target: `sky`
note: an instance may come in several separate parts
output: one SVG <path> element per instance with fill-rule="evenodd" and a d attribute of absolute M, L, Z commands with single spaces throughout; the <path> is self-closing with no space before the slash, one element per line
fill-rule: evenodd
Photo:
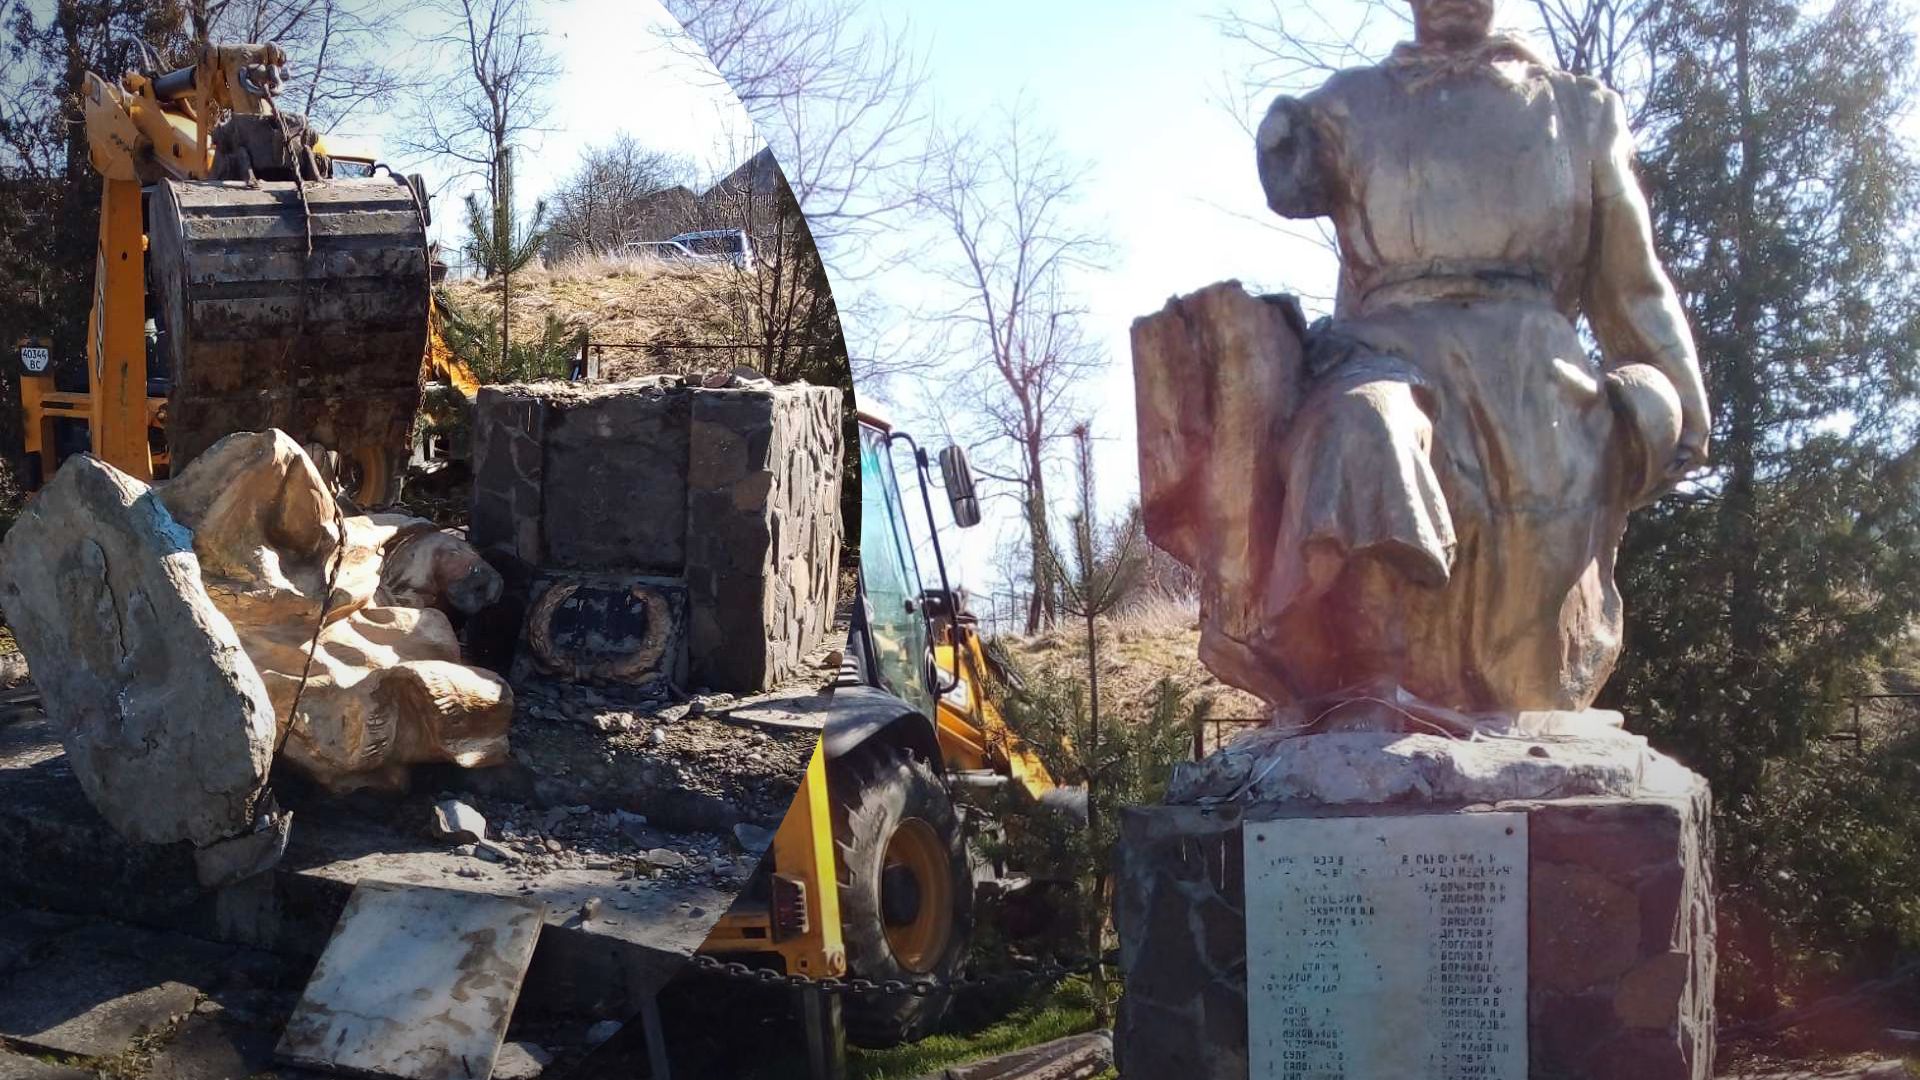
<path fill-rule="evenodd" d="M 1088 386 L 1080 404 L 1094 425 L 1096 490 L 1104 512 L 1117 515 L 1137 494 L 1137 455 L 1128 334 L 1133 318 L 1158 310 L 1170 298 L 1233 277 L 1261 290 L 1330 295 L 1337 266 L 1324 248 L 1262 224 L 1270 219 L 1255 172 L 1251 140 L 1219 101 L 1220 82 L 1237 58 L 1209 18 L 1222 4 L 1071 0 L 1041 4 L 1002 0 L 956 5 L 879 0 L 874 11 L 890 20 L 908 19 L 927 47 L 931 99 L 942 116 L 961 121 L 1019 101 L 1027 118 L 1054 131 L 1062 151 L 1091 169 L 1076 217 L 1104 233 L 1113 247 L 1104 267 L 1079 274 L 1074 284 L 1088 306 L 1087 326 L 1105 348 L 1106 372 Z M 949 564 L 979 597 L 1005 589 L 992 571 L 995 547 L 1024 528 L 1012 499 L 986 501 L 987 521 L 948 542 Z M 958 441 L 965 441 L 966 408 L 925 388 L 897 383 L 858 391 L 898 418 L 942 407 Z M 920 286 L 909 274 L 885 280 L 835 285 L 836 293 L 870 288 L 898 298 Z"/>

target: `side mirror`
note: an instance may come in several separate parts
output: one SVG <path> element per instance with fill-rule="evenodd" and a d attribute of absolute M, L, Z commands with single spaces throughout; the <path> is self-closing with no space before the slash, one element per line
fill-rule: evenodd
<path fill-rule="evenodd" d="M 940 451 L 938 456 L 945 488 L 956 524 L 962 528 L 969 528 L 980 524 L 981 515 L 973 477 L 963 450 L 955 445 L 950 445 Z"/>

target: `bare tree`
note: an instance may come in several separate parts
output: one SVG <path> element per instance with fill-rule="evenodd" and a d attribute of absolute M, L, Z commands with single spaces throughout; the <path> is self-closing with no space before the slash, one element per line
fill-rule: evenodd
<path fill-rule="evenodd" d="M 858 331 L 849 359 L 863 387 L 873 388 L 894 377 L 925 374 L 935 360 L 918 347 L 911 316 L 860 285 L 925 254 L 914 231 L 898 227 L 917 202 L 912 186 L 923 159 L 925 67 L 909 26 L 864 20 L 861 0 L 665 0 L 686 33 L 668 37 L 669 47 L 702 52 L 740 99 L 782 167 L 826 267 L 839 287 L 835 299 L 850 331 Z"/>
<path fill-rule="evenodd" d="M 414 150 L 455 164 L 447 176 L 482 174 L 495 219 L 514 212 L 505 202 L 508 185 L 502 183 L 509 147 L 543 124 L 550 109 L 543 97 L 544 88 L 560 73 L 561 64 L 546 48 L 546 34 L 532 20 L 531 0 L 427 0 L 424 6 L 442 19 L 442 28 L 426 41 L 436 61 L 460 73 L 456 79 L 417 90 L 409 119 L 407 143 Z"/>
<path fill-rule="evenodd" d="M 550 260 L 578 253 L 603 254 L 618 251 L 629 242 L 661 238 L 653 234 L 663 228 L 660 194 L 690 185 L 696 172 L 693 163 L 685 157 L 650 149 L 623 132 L 604 145 L 591 147 L 583 152 L 579 167 L 551 193 L 548 250 Z"/>
<path fill-rule="evenodd" d="M 745 308 L 742 324 L 749 327 L 755 366 L 778 382 L 801 378 L 820 384 L 849 385 L 847 348 L 822 255 L 784 172 L 770 152 L 762 150 L 703 195 L 700 206 L 702 227 L 740 230 L 749 236 L 754 254 L 751 263 L 739 267 L 738 296 Z"/>
<path fill-rule="evenodd" d="M 1027 620 L 1028 633 L 1052 622 L 1058 613 L 1057 580 L 1045 554 L 1052 549 L 1045 478 L 1053 446 L 1075 428 L 1074 392 L 1082 379 L 1103 365 L 1102 353 L 1081 329 L 1083 310 L 1066 286 L 1068 273 L 1091 267 L 1105 244 L 1071 220 L 1071 204 L 1085 171 L 1060 157 L 1051 134 L 1025 124 L 1018 104 L 1002 111 L 998 133 L 955 132 L 933 138 L 917 198 L 918 206 L 948 232 L 954 255 L 934 270 L 957 298 L 941 318 L 952 355 L 961 356 L 958 383 L 986 421 L 981 455 L 990 470 L 997 461 L 1023 494 L 1032 565 L 1032 591 Z"/>
<path fill-rule="evenodd" d="M 919 162 L 918 134 L 924 119 L 920 99 L 926 71 L 905 27 L 863 24 L 857 0 L 665 0 L 686 34 L 667 38 L 672 48 L 698 47 L 737 96 L 775 154 L 818 242 L 830 250 L 840 238 L 865 231 L 910 203 L 911 195 L 890 179 Z M 855 267 L 836 263 L 835 274 L 851 274 Z"/>

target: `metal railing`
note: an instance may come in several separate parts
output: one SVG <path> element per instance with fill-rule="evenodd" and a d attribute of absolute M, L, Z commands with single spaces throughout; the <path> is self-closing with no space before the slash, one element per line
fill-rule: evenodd
<path fill-rule="evenodd" d="M 1849 727 L 1827 733 L 1825 737 L 1827 742 L 1851 742 L 1857 750 L 1864 750 L 1869 731 L 1866 713 L 1879 702 L 1908 702 L 1903 715 L 1890 718 L 1885 717 L 1877 718 L 1887 722 L 1880 726 L 1892 728 L 1896 733 L 1913 724 L 1920 714 L 1920 692 L 1885 692 L 1854 695 L 1849 698 L 1851 723 Z"/>

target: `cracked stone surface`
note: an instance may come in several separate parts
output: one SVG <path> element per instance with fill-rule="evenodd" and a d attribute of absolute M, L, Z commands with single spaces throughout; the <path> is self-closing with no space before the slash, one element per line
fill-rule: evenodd
<path fill-rule="evenodd" d="M 89 456 L 72 459 L 23 510 L 0 546 L 0 606 L 34 669 L 35 680 L 77 776 L 91 801 L 121 835 L 152 844 L 188 840 L 202 846 L 250 827 L 273 754 L 274 716 L 268 693 L 227 617 L 217 609 L 203 586 L 192 534 L 178 524 L 147 486 Z"/>

